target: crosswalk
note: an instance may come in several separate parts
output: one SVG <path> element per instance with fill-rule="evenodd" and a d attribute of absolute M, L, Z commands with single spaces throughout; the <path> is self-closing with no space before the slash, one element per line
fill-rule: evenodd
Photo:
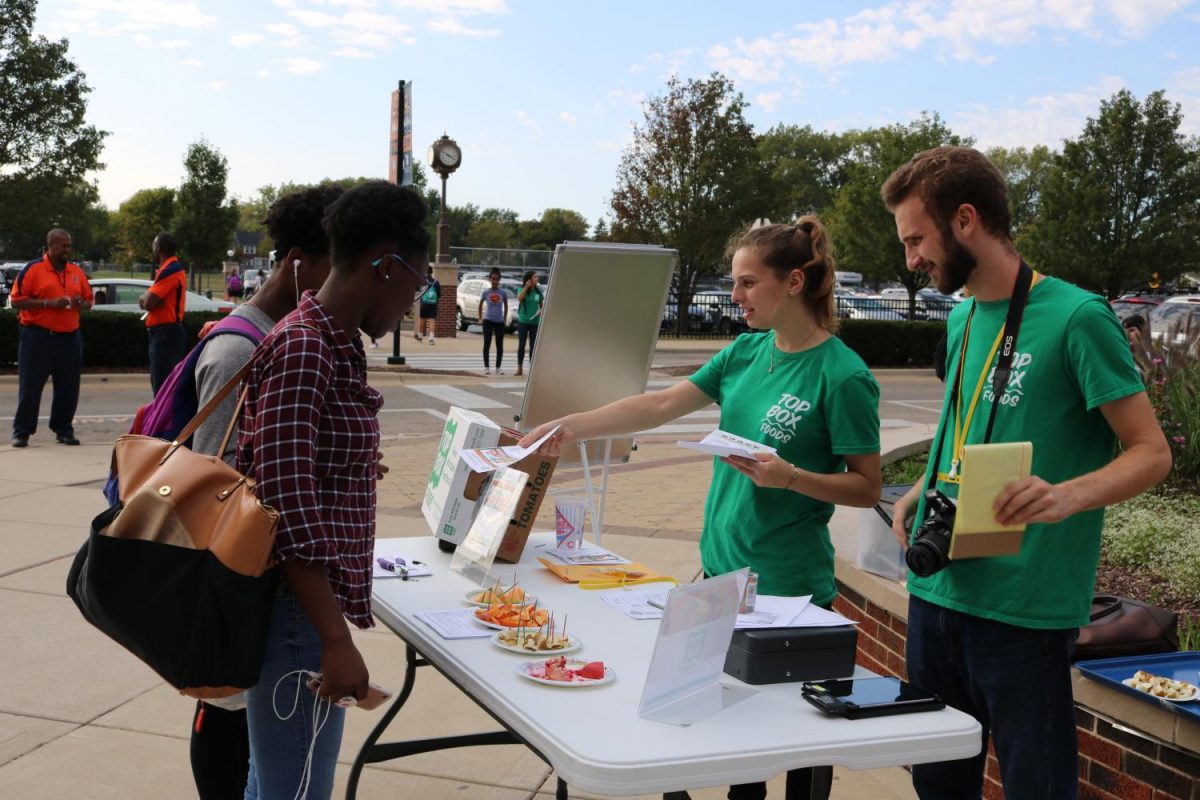
<path fill-rule="evenodd" d="M 426 347 L 418 350 L 402 352 L 406 366 L 417 370 L 428 371 L 461 372 L 482 374 L 484 369 L 481 353 L 464 353 L 438 352 L 436 348 Z M 386 364 L 391 352 L 382 348 L 367 350 L 369 363 L 373 366 Z M 515 357 L 506 356 L 504 367 L 505 373 L 510 377 L 515 369 Z M 656 362 L 652 366 L 657 369 L 665 365 Z"/>

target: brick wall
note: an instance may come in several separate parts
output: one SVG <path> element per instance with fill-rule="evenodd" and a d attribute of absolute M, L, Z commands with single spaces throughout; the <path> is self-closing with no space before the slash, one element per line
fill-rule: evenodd
<path fill-rule="evenodd" d="M 1200 800 L 1200 757 L 1165 744 L 1120 730 L 1104 719 L 1077 705 L 1076 716 L 1079 744 L 1079 800 Z M 857 664 L 880 674 L 905 678 L 904 650 L 907 628 L 905 621 L 865 598 L 839 581 L 834 610 L 859 623 Z M 995 752 L 989 748 L 983 796 L 989 800 L 1004 800 Z"/>
<path fill-rule="evenodd" d="M 455 338 L 458 332 L 456 323 L 457 305 L 457 286 L 449 286 L 442 283 L 442 289 L 439 297 L 437 317 L 435 326 L 436 336 L 440 338 Z"/>

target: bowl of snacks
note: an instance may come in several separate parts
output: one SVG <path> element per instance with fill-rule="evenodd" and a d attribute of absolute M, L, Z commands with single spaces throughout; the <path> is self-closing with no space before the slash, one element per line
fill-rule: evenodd
<path fill-rule="evenodd" d="M 1139 670 L 1131 677 L 1122 681 L 1126 686 L 1164 700 L 1175 702 L 1187 702 L 1195 700 L 1200 694 L 1200 690 L 1194 685 L 1186 681 L 1176 680 L 1154 675 L 1143 670 Z"/>
<path fill-rule="evenodd" d="M 601 661 L 589 661 L 582 659 L 558 656 L 553 658 L 525 662 L 519 668 L 519 674 L 532 681 L 545 685 L 564 687 L 573 687 L 594 686 L 609 683 L 615 679 L 615 672 Z"/>
<path fill-rule="evenodd" d="M 483 608 L 496 604 L 519 605 L 529 605 L 535 602 L 536 598 L 528 593 L 521 587 L 515 584 L 505 587 L 498 585 L 481 589 L 471 590 L 464 595 L 464 600 L 468 603 Z"/>
<path fill-rule="evenodd" d="M 546 624 L 550 618 L 550 614 L 547 610 L 538 608 L 534 605 L 493 604 L 485 608 L 477 608 L 474 613 L 476 618 L 483 624 L 489 627 L 500 630 L 508 628 L 528 627 L 537 628 Z"/>

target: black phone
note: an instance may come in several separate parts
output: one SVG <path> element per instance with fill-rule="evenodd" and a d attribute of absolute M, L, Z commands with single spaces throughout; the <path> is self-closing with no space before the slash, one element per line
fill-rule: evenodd
<path fill-rule="evenodd" d="M 802 683 L 801 690 L 803 698 L 827 715 L 855 719 L 944 709 L 946 704 L 936 695 L 919 689 L 906 682 L 894 677 L 876 677 L 874 678 L 848 679 Z"/>

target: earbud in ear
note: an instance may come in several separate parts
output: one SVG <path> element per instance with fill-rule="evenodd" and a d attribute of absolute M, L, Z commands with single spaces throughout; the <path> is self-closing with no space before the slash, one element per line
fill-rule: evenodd
<path fill-rule="evenodd" d="M 301 260 L 299 259 L 294 259 L 292 263 L 294 268 L 298 268 L 301 264 Z"/>

